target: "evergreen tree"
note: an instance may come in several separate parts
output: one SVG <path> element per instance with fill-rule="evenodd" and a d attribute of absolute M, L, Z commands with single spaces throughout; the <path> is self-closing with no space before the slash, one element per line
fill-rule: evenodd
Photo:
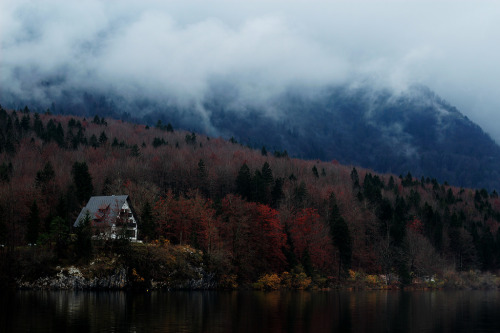
<path fill-rule="evenodd" d="M 251 200 L 265 204 L 270 204 L 272 200 L 272 194 L 271 196 L 272 189 L 274 182 L 273 174 L 268 162 L 265 162 L 261 170 L 262 171 L 256 170 L 253 178 L 252 179 L 252 196 Z"/>
<path fill-rule="evenodd" d="M 392 239 L 395 245 L 398 246 L 402 245 L 404 239 L 406 234 L 407 211 L 407 206 L 405 201 L 402 197 L 397 197 L 394 209 L 392 225 L 391 226 L 390 231 Z"/>
<path fill-rule="evenodd" d="M 102 146 L 103 145 L 107 142 L 108 139 L 104 131 L 102 131 L 99 137 L 99 142 Z"/>
<path fill-rule="evenodd" d="M 54 135 L 54 139 L 59 146 L 59 147 L 63 147 L 65 146 L 64 137 L 64 131 L 61 124 L 59 123 L 58 122 Z"/>
<path fill-rule="evenodd" d="M 38 113 L 35 113 L 34 117 L 34 121 L 33 128 L 36 134 L 39 138 L 43 138 L 44 134 L 44 127 L 43 123 L 40 118 Z"/>
<path fill-rule="evenodd" d="M 99 145 L 98 139 L 97 138 L 95 134 L 94 134 L 90 137 L 89 142 L 89 143 L 93 148 L 97 148 Z"/>
<path fill-rule="evenodd" d="M 75 230 L 76 237 L 75 248 L 76 257 L 86 261 L 91 258 L 92 252 L 92 244 L 91 239 L 92 235 L 91 222 L 91 218 L 89 212 L 87 211 L 85 216 L 81 218 Z"/>
<path fill-rule="evenodd" d="M 197 141 L 196 135 L 193 131 L 191 134 L 192 135 L 186 134 L 185 138 L 185 142 L 188 144 L 193 145 L 195 145 Z"/>
<path fill-rule="evenodd" d="M 92 196 L 93 190 L 92 178 L 88 170 L 88 166 L 87 166 L 86 162 L 74 162 L 72 169 L 73 181 L 75 185 L 76 189 L 76 194 L 79 201 L 81 203 L 87 200 Z"/>
<path fill-rule="evenodd" d="M 352 248 L 352 240 L 349 229 L 347 224 L 341 215 L 338 207 L 334 193 L 331 193 L 329 200 L 329 217 L 328 221 L 333 244 L 339 250 L 339 278 L 341 273 L 345 274 L 351 268 Z"/>
<path fill-rule="evenodd" d="M 55 172 L 53 167 L 49 160 L 45 165 L 43 169 L 37 172 L 36 176 L 35 181 L 36 186 L 42 188 L 44 191 L 47 184 L 47 183 L 55 179 Z"/>
<path fill-rule="evenodd" d="M 102 191 L 102 195 L 112 195 L 112 185 L 113 183 L 110 177 L 106 177 L 104 181 Z"/>
<path fill-rule="evenodd" d="M 156 128 L 161 130 L 165 130 L 165 126 L 163 124 L 161 120 L 158 120 L 155 126 Z"/>
<path fill-rule="evenodd" d="M 64 221 L 68 221 L 69 213 L 68 207 L 68 203 L 65 197 L 61 194 L 59 198 L 58 205 L 57 203 L 56 210 L 56 216 L 57 216 L 61 217 Z"/>
<path fill-rule="evenodd" d="M 15 144 L 16 142 L 14 138 L 10 136 L 7 136 L 7 138 L 5 142 L 5 149 L 6 153 L 10 155 L 10 156 L 14 156 L 16 153 L 17 152 Z"/>
<path fill-rule="evenodd" d="M 386 198 L 384 198 L 380 203 L 378 207 L 377 206 L 376 214 L 380 222 L 380 233 L 384 238 L 389 239 L 390 235 L 390 228 L 393 215 L 393 208 L 391 202 Z"/>
<path fill-rule="evenodd" d="M 284 195 L 283 190 L 284 179 L 279 177 L 275 180 L 274 186 L 271 193 L 272 200 L 271 205 L 274 208 L 278 208 L 280 201 Z"/>
<path fill-rule="evenodd" d="M 40 219 L 38 206 L 35 199 L 32 204 L 30 208 L 30 213 L 28 219 L 27 231 L 26 236 L 26 241 L 31 244 L 35 244 L 37 242 L 39 234 Z"/>
<path fill-rule="evenodd" d="M 303 207 L 305 204 L 306 198 L 307 200 L 308 193 L 306 185 L 304 181 L 301 181 L 300 184 L 295 187 L 293 197 L 294 206 L 297 207 Z"/>
<path fill-rule="evenodd" d="M 209 194 L 208 183 L 208 173 L 204 162 L 201 158 L 198 163 L 198 171 L 197 175 L 199 186 L 200 189 L 203 194 L 206 198 Z"/>
<path fill-rule="evenodd" d="M 262 146 L 261 153 L 261 155 L 266 156 L 267 156 L 268 153 L 266 147 L 264 146 Z"/>
<path fill-rule="evenodd" d="M 140 149 L 137 144 L 134 144 L 131 149 L 131 156 L 135 157 L 139 157 L 140 155 Z"/>
<path fill-rule="evenodd" d="M 55 248 L 58 258 L 61 258 L 65 257 L 68 245 L 68 240 L 69 232 L 68 228 L 64 219 L 59 216 L 57 216 L 51 219 L 50 226 L 50 240 L 55 243 Z"/>
<path fill-rule="evenodd" d="M 24 132 L 29 131 L 30 129 L 30 122 L 31 120 L 29 114 L 26 114 L 22 117 L 21 122 L 21 127 Z"/>
<path fill-rule="evenodd" d="M 208 175 L 205 164 L 203 160 L 204 159 L 200 159 L 198 163 L 198 178 L 201 180 L 206 180 L 208 176 Z"/>
<path fill-rule="evenodd" d="M 391 190 L 395 188 L 395 182 L 393 177 L 391 174 L 388 184 L 388 189 Z"/>
<path fill-rule="evenodd" d="M 359 188 L 360 186 L 359 180 L 359 176 L 357 172 L 356 168 L 353 167 L 353 168 L 350 175 L 352 183 L 354 188 Z"/>
<path fill-rule="evenodd" d="M 493 236 L 489 229 L 485 228 L 479 243 L 479 255 L 483 270 L 490 270 L 495 268 L 495 241 Z"/>
<path fill-rule="evenodd" d="M 316 166 L 314 165 L 312 169 L 313 175 L 317 178 L 319 178 L 319 174 Z"/>
<path fill-rule="evenodd" d="M 142 208 L 141 217 L 140 222 L 141 220 L 141 230 L 142 238 L 144 239 L 151 240 L 155 239 L 155 232 L 156 234 L 153 218 L 153 213 L 152 208 L 148 201 L 146 201 Z"/>
<path fill-rule="evenodd" d="M 238 193 L 244 199 L 248 200 L 251 198 L 252 186 L 252 179 L 248 165 L 245 162 L 240 169 L 238 173 L 238 175 L 236 179 L 236 193 Z"/>
<path fill-rule="evenodd" d="M 263 164 L 262 169 L 262 171 L 261 172 L 264 183 L 267 187 L 271 186 L 274 182 L 273 174 L 269 164 L 267 161 Z"/>

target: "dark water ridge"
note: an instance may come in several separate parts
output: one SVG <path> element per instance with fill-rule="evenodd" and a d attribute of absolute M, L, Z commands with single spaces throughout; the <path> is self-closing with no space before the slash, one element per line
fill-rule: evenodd
<path fill-rule="evenodd" d="M 341 291 L 279 291 L 273 292 L 239 291 L 228 292 L 212 291 L 185 291 L 134 293 L 119 291 L 22 291 L 1 296 L 0 332 L 181 332 L 496 332 L 500 331 L 500 291 L 432 291 L 361 291 L 357 292 Z"/>

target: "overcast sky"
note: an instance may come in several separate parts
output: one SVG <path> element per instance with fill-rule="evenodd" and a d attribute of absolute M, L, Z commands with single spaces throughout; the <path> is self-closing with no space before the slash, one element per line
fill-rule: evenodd
<path fill-rule="evenodd" d="M 486 130 L 496 141 L 500 142 L 500 53 L 500 1 L 305 1 L 142 1 L 0 0 L 0 90 L 44 99 L 46 93 L 39 88 L 40 82 L 49 80 L 60 83 L 51 87 L 53 93 L 64 87 L 99 89 L 103 91 L 119 91 L 126 96 L 132 97 L 140 95 L 153 98 L 169 95 L 181 101 L 189 101 L 202 97 L 211 80 L 227 80 L 237 85 L 247 98 L 265 98 L 284 89 L 291 84 L 320 85 L 369 79 L 376 84 L 402 90 L 409 84 L 418 83 L 425 84 Z"/>

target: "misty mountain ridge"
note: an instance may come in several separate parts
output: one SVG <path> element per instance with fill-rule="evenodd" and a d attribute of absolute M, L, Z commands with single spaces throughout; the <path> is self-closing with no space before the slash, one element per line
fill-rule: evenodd
<path fill-rule="evenodd" d="M 240 142 L 258 148 L 264 146 L 269 150 L 287 151 L 290 156 L 307 159 L 335 160 L 343 164 L 359 166 L 385 173 L 430 177 L 456 186 L 492 189 L 500 189 L 500 147 L 477 125 L 464 116 L 454 107 L 423 86 L 412 86 L 401 92 L 366 85 L 348 85 L 317 88 L 292 87 L 277 93 L 270 92 L 268 96 L 254 96 L 236 85 L 220 83 L 213 83 L 203 98 L 184 101 L 175 100 L 167 96 L 160 99 L 146 97 L 142 99 L 128 98 L 112 91 L 107 93 L 76 90 L 57 91 L 58 82 L 46 81 L 43 86 L 44 95 L 43 104 L 36 96 L 22 103 L 28 104 L 32 110 L 49 108 L 52 112 L 88 116 L 99 115 L 143 122 L 153 125 L 160 119 L 164 124 L 171 123 L 174 127 L 187 129 L 215 136 L 233 137 Z M 4 93 L 1 102 L 8 107 L 23 107 L 14 94 L 8 95 Z M 47 106 L 47 100 L 53 101 Z"/>

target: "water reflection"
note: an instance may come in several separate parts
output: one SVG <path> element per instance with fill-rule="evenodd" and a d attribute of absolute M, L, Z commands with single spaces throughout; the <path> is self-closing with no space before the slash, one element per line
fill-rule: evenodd
<path fill-rule="evenodd" d="M 155 292 L 138 294 L 123 292 L 64 292 L 23 291 L 10 295 L 2 295 L 0 303 L 0 332 L 28 331 L 33 332 L 55 332 L 59 331 L 84 332 L 475 332 L 488 332 L 500 331 L 500 319 L 497 312 L 500 307 L 500 294 L 496 291 L 461 291 L 409 292 L 385 291 L 348 292 L 341 291 L 317 292 Z"/>

